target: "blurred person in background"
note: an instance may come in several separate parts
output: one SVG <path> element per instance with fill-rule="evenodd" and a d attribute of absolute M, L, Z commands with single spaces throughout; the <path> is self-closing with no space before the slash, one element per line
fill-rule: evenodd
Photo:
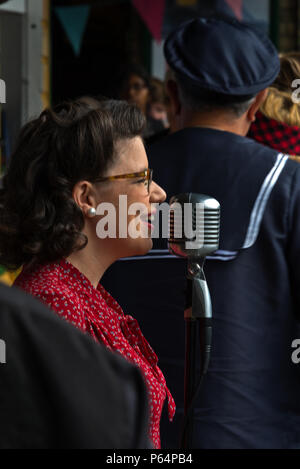
<path fill-rule="evenodd" d="M 145 140 L 147 148 L 156 142 L 170 134 L 179 130 L 179 124 L 175 109 L 169 94 L 168 88 L 166 85 L 169 80 L 174 76 L 170 68 L 168 66 L 165 76 L 164 82 L 157 79 L 152 79 L 152 83 L 154 83 L 151 93 L 152 98 L 151 98 L 154 103 L 154 114 L 155 118 L 163 119 L 164 127 L 161 131 L 149 136 Z"/>
<path fill-rule="evenodd" d="M 152 111 L 150 113 L 152 99 L 151 92 L 153 91 L 156 100 L 159 92 L 157 84 L 152 89 L 151 82 L 151 78 L 141 65 L 135 64 L 128 67 L 124 75 L 123 83 L 121 87 L 121 98 L 138 107 L 146 118 L 146 125 L 142 134 L 146 139 L 164 130 L 165 125 L 161 119 L 157 119 L 155 111 L 155 117 L 154 118 Z"/>
<path fill-rule="evenodd" d="M 144 115 L 146 115 L 149 102 L 150 94 L 150 78 L 148 74 L 141 65 L 136 64 L 134 65 L 130 65 L 125 72 L 122 85 L 121 98 L 129 102 L 134 104 L 141 110 Z"/>
<path fill-rule="evenodd" d="M 248 133 L 248 137 L 252 138 L 258 142 L 285 153 L 295 156 L 295 160 L 300 154 L 300 108 L 299 93 L 292 85 L 295 80 L 300 78 L 300 52 L 291 52 L 280 55 L 280 71 L 278 76 L 269 89 L 268 95 L 256 115 L 256 119 L 252 124 Z M 299 90 L 299 82 L 297 86 Z"/>
<path fill-rule="evenodd" d="M 63 318 L 136 365 L 142 373 L 148 389 L 150 412 L 149 435 L 155 449 L 160 447 L 160 419 L 163 405 L 167 397 L 170 420 L 175 414 L 175 404 L 158 364 L 157 356 L 143 336 L 136 320 L 131 316 L 125 315 L 121 308 L 99 282 L 107 268 L 119 258 L 147 253 L 152 248 L 151 231 L 151 203 L 164 201 L 167 195 L 153 180 L 141 135 L 146 119 L 137 107 L 122 101 L 109 100 L 100 102 L 91 98 L 83 98 L 76 101 L 57 106 L 54 110 L 46 110 L 38 117 L 23 127 L 0 194 L 0 263 L 12 270 L 25 266 L 14 284 L 42 301 Z M 103 218 L 97 210 L 101 203 L 109 204 L 115 208 L 116 233 L 97 235 L 98 224 Z M 134 203 L 142 203 L 148 212 L 141 215 L 128 215 L 128 208 Z M 126 214 L 120 212 L 119 195 L 126 195 Z M 135 223 L 137 236 L 128 236 L 130 223 Z M 119 218 L 128 230 L 124 238 L 120 233 Z"/>
<path fill-rule="evenodd" d="M 160 121 L 165 129 L 169 128 L 169 124 L 168 120 L 166 103 L 167 101 L 167 94 L 166 94 L 164 82 L 154 77 L 150 81 L 150 96 L 148 110 L 148 115 L 154 119 Z"/>

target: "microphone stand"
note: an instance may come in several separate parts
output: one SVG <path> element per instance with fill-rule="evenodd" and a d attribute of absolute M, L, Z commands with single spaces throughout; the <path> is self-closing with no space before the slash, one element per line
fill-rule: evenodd
<path fill-rule="evenodd" d="M 212 312 L 210 296 L 203 269 L 205 258 L 188 258 L 188 271 L 187 278 L 192 281 L 192 307 L 185 310 L 186 338 L 185 361 L 184 394 L 184 412 L 186 424 L 183 431 L 182 445 L 183 449 L 192 449 L 193 445 L 193 427 L 195 395 L 208 368 L 211 348 L 212 328 Z M 201 357 L 201 364 L 200 383 L 196 378 L 196 351 L 198 328 L 200 335 Z"/>

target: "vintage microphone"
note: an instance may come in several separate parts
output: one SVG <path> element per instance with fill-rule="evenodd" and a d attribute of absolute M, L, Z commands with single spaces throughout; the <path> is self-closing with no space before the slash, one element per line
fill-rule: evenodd
<path fill-rule="evenodd" d="M 193 407 L 198 393 L 209 364 L 211 348 L 212 330 L 212 312 L 210 296 L 203 269 L 205 257 L 218 249 L 219 243 L 220 219 L 220 205 L 217 200 L 209 196 L 192 193 L 186 193 L 172 197 L 170 202 L 169 233 L 168 245 L 171 253 L 188 259 L 188 282 L 191 281 L 192 291 L 192 307 L 185 311 L 186 336 L 184 394 L 184 421 L 181 445 L 181 449 L 191 449 L 193 444 Z M 196 367 L 197 335 L 198 329 L 200 335 L 201 367 L 200 380 L 196 383 Z"/>

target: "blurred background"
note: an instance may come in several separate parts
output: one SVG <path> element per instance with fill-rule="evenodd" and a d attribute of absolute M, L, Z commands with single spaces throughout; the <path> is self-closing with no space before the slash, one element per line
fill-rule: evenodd
<path fill-rule="evenodd" d="M 43 108 L 63 100 L 84 95 L 102 95 L 116 98 L 122 96 L 123 80 L 130 64 L 139 64 L 149 76 L 163 83 L 166 70 L 163 54 L 163 46 L 166 36 L 179 24 L 195 16 L 225 14 L 253 23 L 269 35 L 280 52 L 300 50 L 300 0 L 30 0 L 0 0 L 0 78 L 6 82 L 6 103 L 1 105 L 0 175 L 4 174 L 17 135 L 22 125 L 30 118 L 39 114 Z M 130 85 L 135 91 L 141 85 L 134 83 Z M 0 269 L 0 276 L 5 274 Z"/>
<path fill-rule="evenodd" d="M 298 26 L 300 19 L 300 1 L 296 0 L 82 0 L 8 0 L 0 2 L 0 76 L 6 83 L 6 104 L 2 106 L 1 172 L 5 169 L 15 139 L 22 124 L 29 118 L 39 114 L 42 108 L 62 100 L 86 94 L 114 97 L 119 96 L 124 71 L 128 64 L 135 63 L 141 64 L 149 74 L 163 80 L 165 73 L 165 65 L 162 52 L 164 39 L 170 31 L 180 23 L 198 15 L 207 15 L 225 13 L 253 23 L 267 32 L 280 51 L 300 50 L 300 33 Z"/>

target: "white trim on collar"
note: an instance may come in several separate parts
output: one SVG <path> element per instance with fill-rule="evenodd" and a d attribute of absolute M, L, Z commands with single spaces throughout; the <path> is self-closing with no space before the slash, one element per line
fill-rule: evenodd
<path fill-rule="evenodd" d="M 257 238 L 259 231 L 264 212 L 271 193 L 286 163 L 290 156 L 280 153 L 277 157 L 276 161 L 274 165 L 266 177 L 263 183 L 259 192 L 250 216 L 250 221 L 247 232 L 246 237 L 242 249 L 250 248 L 255 242 Z"/>

